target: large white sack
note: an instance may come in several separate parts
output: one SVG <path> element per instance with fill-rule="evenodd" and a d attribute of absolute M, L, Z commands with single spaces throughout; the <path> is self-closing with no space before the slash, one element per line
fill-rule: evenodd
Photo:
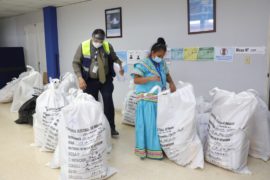
<path fill-rule="evenodd" d="M 22 77 L 14 93 L 13 100 L 11 107 L 11 112 L 18 112 L 19 108 L 27 101 L 32 98 L 33 95 L 40 95 L 40 94 L 43 90 L 43 83 L 41 74 L 33 69 L 31 69 L 27 74 L 26 76 Z"/>
<path fill-rule="evenodd" d="M 30 145 L 34 146 L 41 147 L 43 143 L 44 139 L 44 134 L 45 128 L 43 128 L 42 122 L 40 120 L 36 120 L 38 119 L 37 117 L 37 113 L 33 114 L 33 125 L 34 139 L 34 143 Z M 38 115 L 39 117 L 41 116 L 39 115 Z"/>
<path fill-rule="evenodd" d="M 207 142 L 208 133 L 208 129 L 210 117 L 211 114 L 208 112 L 204 113 L 196 114 L 197 128 L 198 135 L 204 148 L 205 151 L 206 142 Z"/>
<path fill-rule="evenodd" d="M 53 169 L 57 169 L 61 167 L 61 164 L 60 159 L 61 161 L 60 156 L 60 154 L 59 145 L 57 145 L 54 152 L 52 159 L 48 164 L 47 162 L 47 166 L 48 166 Z"/>
<path fill-rule="evenodd" d="M 210 102 L 206 101 L 204 97 L 201 96 L 196 98 L 196 112 L 197 130 L 198 134 L 204 148 L 205 148 L 205 146 L 208 134 L 208 126 L 211 113 L 211 110 L 212 106 Z"/>
<path fill-rule="evenodd" d="M 107 129 L 109 129 L 107 121 L 100 103 L 94 100 L 92 96 L 84 93 L 80 93 L 71 104 L 62 109 L 62 116 L 63 120 L 60 123 L 59 143 L 61 163 L 61 180 L 90 179 L 88 180 L 97 179 L 105 179 L 116 173 L 116 170 L 108 166 L 107 161 L 108 142 L 110 138 L 107 133 Z"/>
<path fill-rule="evenodd" d="M 210 102 L 206 101 L 204 97 L 202 96 L 200 96 L 196 98 L 196 109 L 197 113 L 201 114 L 204 113 L 211 112 L 212 106 L 212 104 Z"/>
<path fill-rule="evenodd" d="M 21 79 L 29 74 L 29 71 L 33 69 L 31 66 L 27 66 L 27 70 L 26 72 L 22 72 L 19 76 L 18 78 L 13 78 L 12 81 L 8 82 L 0 91 L 0 103 L 7 103 L 12 102 L 14 94 L 15 91 Z"/>
<path fill-rule="evenodd" d="M 57 145 L 52 158 L 46 165 L 53 169 L 56 169 L 61 167 L 61 161 L 60 163 L 61 158 L 59 145 L 60 138 L 59 132 L 58 135 L 58 140 Z M 68 104 L 72 103 L 76 98 L 78 95 L 79 94 L 83 93 L 84 92 L 80 89 L 74 88 L 70 88 L 68 91 L 68 93 L 65 98 L 66 98 Z M 60 121 L 58 127 L 58 133 L 60 128 L 59 127 L 63 118 L 62 115 L 62 113 L 60 113 L 59 116 Z"/>
<path fill-rule="evenodd" d="M 128 93 L 126 97 L 124 102 L 124 106 L 123 111 L 122 110 L 123 119 L 122 123 L 131 125 L 135 125 L 136 113 L 137 100 L 137 96 L 134 90 L 133 90 L 129 92 Z"/>
<path fill-rule="evenodd" d="M 7 103 L 12 102 L 13 98 L 14 92 L 19 82 L 19 79 L 15 78 L 12 81 L 7 83 L 6 86 L 3 87 L 0 91 L 0 103 Z"/>
<path fill-rule="evenodd" d="M 35 145 L 41 147 L 43 151 L 54 151 L 57 145 L 58 141 L 58 127 L 60 119 L 60 114 L 61 110 L 67 103 L 66 99 L 65 98 L 58 88 L 59 82 L 58 80 L 53 80 L 49 85 L 47 90 L 42 93 L 37 99 L 36 104 L 36 114 L 34 117 L 34 129 L 35 141 Z"/>
<path fill-rule="evenodd" d="M 62 167 L 61 166 L 61 161 L 59 147 L 59 142 L 58 140 L 58 144 L 55 150 L 52 160 L 47 164 L 50 168 L 54 169 Z M 110 126 L 108 121 L 106 119 L 106 127 L 107 147 L 107 151 L 108 155 L 110 153 L 112 149 L 111 136 L 111 131 Z M 72 102 L 76 99 L 78 95 L 83 93 L 83 91 L 79 89 L 72 88 L 70 89 L 69 90 L 68 98 L 68 103 L 74 103 Z M 61 113 L 60 114 L 60 121 L 62 121 L 63 117 Z M 59 127 L 58 125 L 58 129 L 59 131 Z M 102 106 L 104 105 L 102 104 L 101 104 Z M 58 136 L 59 138 L 59 133 Z"/>
<path fill-rule="evenodd" d="M 78 89 L 78 85 L 77 78 L 73 73 L 68 72 L 66 73 L 65 73 L 63 77 L 61 77 L 59 88 L 62 93 L 64 94 L 68 94 L 70 88 L 71 89 L 73 88 Z"/>
<path fill-rule="evenodd" d="M 157 123 L 158 132 L 162 148 L 166 154 L 169 159 L 182 166 L 186 166 L 192 168 L 204 168 L 204 163 L 203 150 L 201 142 L 197 134 L 196 127 L 195 113 L 196 109 L 196 102 L 192 85 L 188 84 L 181 83 L 181 87 L 176 90 L 176 92 L 172 93 L 164 94 L 162 93 L 158 95 Z"/>
<path fill-rule="evenodd" d="M 252 93 L 256 96 L 258 103 L 254 113 L 250 119 L 248 124 L 247 131 L 248 137 L 250 141 L 250 144 L 249 155 L 256 158 L 259 158 L 265 161 L 269 160 L 270 154 L 270 124 L 269 113 L 267 105 L 259 96 L 257 92 L 254 90 L 250 90 L 248 91 Z"/>
<path fill-rule="evenodd" d="M 242 173 L 250 173 L 247 167 L 247 162 L 249 146 L 249 141 L 245 132 L 246 127 L 249 119 L 252 115 L 257 105 L 257 101 L 255 97 L 252 93 L 248 92 L 242 92 L 238 94 L 231 92 L 215 88 L 209 92 L 213 98 L 212 105 L 212 110 L 209 125 L 209 130 L 206 147 L 205 157 L 206 161 L 221 167 L 235 172 Z"/>

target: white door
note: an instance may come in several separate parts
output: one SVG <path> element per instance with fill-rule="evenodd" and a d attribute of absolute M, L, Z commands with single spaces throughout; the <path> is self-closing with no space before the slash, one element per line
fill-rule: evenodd
<path fill-rule="evenodd" d="M 35 70 L 41 72 L 46 72 L 46 61 L 45 44 L 44 27 L 43 23 L 36 23 L 38 24 L 34 24 L 28 25 L 24 27 L 25 39 L 25 50 L 26 64 L 31 66 L 34 67 Z"/>

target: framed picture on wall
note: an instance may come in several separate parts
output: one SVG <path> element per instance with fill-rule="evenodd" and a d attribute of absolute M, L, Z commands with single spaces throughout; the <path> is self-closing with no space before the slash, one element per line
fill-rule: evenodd
<path fill-rule="evenodd" d="M 106 37 L 109 38 L 115 38 L 122 37 L 122 11 L 121 7 L 117 7 L 119 8 L 107 9 L 106 8 L 105 13 L 106 31 Z"/>
<path fill-rule="evenodd" d="M 188 8 L 188 34 L 208 33 L 212 32 L 216 32 L 216 0 L 187 0 Z"/>

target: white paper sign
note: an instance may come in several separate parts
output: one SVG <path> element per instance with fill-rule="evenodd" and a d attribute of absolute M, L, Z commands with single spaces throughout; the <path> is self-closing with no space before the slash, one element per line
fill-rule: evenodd
<path fill-rule="evenodd" d="M 166 53 L 164 57 L 164 59 L 169 60 L 173 59 L 172 58 L 171 50 L 172 49 L 168 48 Z"/>
<path fill-rule="evenodd" d="M 221 61 L 232 62 L 233 60 L 233 55 L 234 57 L 235 50 L 234 48 L 222 47 L 215 47 L 215 61 Z"/>
<path fill-rule="evenodd" d="M 265 54 L 266 48 L 264 47 L 236 47 L 235 50 L 235 54 Z"/>

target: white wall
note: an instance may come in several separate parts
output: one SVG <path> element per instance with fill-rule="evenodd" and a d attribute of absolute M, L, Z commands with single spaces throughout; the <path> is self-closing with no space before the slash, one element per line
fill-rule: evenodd
<path fill-rule="evenodd" d="M 14 17 L 16 18 L 16 22 L 17 32 L 16 30 L 18 41 L 18 46 L 23 46 L 25 45 L 24 28 L 25 26 L 39 23 L 43 23 L 44 22 L 43 18 L 43 14 L 42 10 L 37 11 L 33 12 L 18 16 Z"/>
<path fill-rule="evenodd" d="M 187 34 L 187 0 L 172 0 L 168 1 L 160 0 L 93 0 L 93 1 L 76 4 L 58 8 L 58 20 L 59 42 L 61 72 L 72 71 L 71 63 L 76 49 L 80 42 L 90 37 L 92 31 L 96 28 L 104 28 L 105 24 L 104 9 L 122 6 L 123 26 L 123 38 L 111 39 L 109 40 L 113 45 L 116 50 L 149 49 L 159 36 L 163 36 L 166 40 L 169 47 L 215 46 L 267 46 L 268 19 L 270 12 L 270 0 L 217 0 L 217 32 L 208 34 L 190 35 Z M 195 88 L 196 95 L 208 95 L 208 91 L 215 86 L 234 91 L 239 91 L 254 88 L 267 100 L 267 60 L 266 55 L 253 55 L 251 65 L 244 64 L 244 56 L 237 55 L 233 63 L 197 62 L 173 62 L 169 67 L 174 80 L 179 80 L 191 82 Z M 116 107 L 121 108 L 124 97 L 128 90 L 128 82 L 115 82 L 115 92 L 114 94 Z"/>
<path fill-rule="evenodd" d="M 0 47 L 6 46 L 4 47 L 10 47 L 17 46 L 18 42 L 17 41 L 16 26 L 16 22 L 15 18 L 7 18 L 9 19 L 4 19 L 0 20 Z"/>
<path fill-rule="evenodd" d="M 24 47 L 26 64 L 28 64 L 35 67 L 36 66 L 35 62 L 27 59 L 27 55 L 26 47 L 27 47 L 25 34 L 24 29 L 26 27 L 30 25 L 38 24 L 42 24 L 42 27 L 43 25 L 43 15 L 42 10 L 38 11 L 37 11 L 18 16 L 16 16 L 8 18 L 0 19 L 0 46 L 7 47 Z M 42 71 L 46 71 L 46 57 L 45 57 L 41 59 Z M 44 52 L 43 54 L 42 52 L 43 56 L 45 56 Z M 43 27 L 41 28 L 44 29 Z"/>

